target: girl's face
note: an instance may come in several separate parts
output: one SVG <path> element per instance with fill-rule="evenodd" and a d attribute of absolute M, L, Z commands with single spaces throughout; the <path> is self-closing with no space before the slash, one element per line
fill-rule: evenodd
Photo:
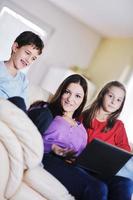
<path fill-rule="evenodd" d="M 72 83 L 70 84 L 69 84 L 64 93 L 61 97 L 61 105 L 63 109 L 66 113 L 69 112 L 72 116 L 74 112 L 76 112 L 74 111 L 78 109 L 82 102 L 84 97 L 84 92 L 82 86 L 77 83 Z"/>
<path fill-rule="evenodd" d="M 16 69 L 22 69 L 30 65 L 36 60 L 39 55 L 39 51 L 32 45 L 25 45 L 19 48 L 17 44 L 18 43 L 14 43 L 12 48 L 13 52 L 12 56 L 13 60 L 14 66 Z"/>
<path fill-rule="evenodd" d="M 121 88 L 114 86 L 112 86 L 109 90 L 109 92 L 105 94 L 103 101 L 103 108 L 105 112 L 112 113 L 119 109 L 120 108 L 122 103 L 124 99 L 125 93 Z"/>

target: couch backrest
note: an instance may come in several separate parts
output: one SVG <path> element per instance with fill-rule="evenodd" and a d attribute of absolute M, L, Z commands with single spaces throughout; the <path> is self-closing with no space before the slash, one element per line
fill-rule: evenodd
<path fill-rule="evenodd" d="M 48 101 L 52 95 L 51 93 L 44 89 L 39 86 L 31 84 L 29 84 L 28 89 L 28 107 L 34 102 L 39 100 Z"/>

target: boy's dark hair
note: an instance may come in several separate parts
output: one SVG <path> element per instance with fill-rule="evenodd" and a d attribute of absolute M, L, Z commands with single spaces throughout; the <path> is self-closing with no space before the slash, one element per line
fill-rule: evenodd
<path fill-rule="evenodd" d="M 15 40 L 16 41 L 13 41 L 17 43 L 19 48 L 26 45 L 34 45 L 37 50 L 39 50 L 39 54 L 41 54 L 44 47 L 44 44 L 42 40 L 39 35 L 36 34 L 31 31 L 25 31 L 23 32 L 19 35 L 18 36 Z"/>

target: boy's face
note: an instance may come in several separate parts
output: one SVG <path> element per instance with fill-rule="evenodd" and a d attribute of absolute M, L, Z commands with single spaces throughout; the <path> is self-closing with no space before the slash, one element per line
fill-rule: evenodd
<path fill-rule="evenodd" d="M 30 65 L 38 58 L 39 54 L 39 50 L 36 49 L 34 45 L 27 45 L 20 47 L 19 48 L 17 43 L 14 43 L 12 49 L 12 54 L 11 58 L 13 62 L 15 68 L 19 70 L 20 69 L 22 69 Z"/>

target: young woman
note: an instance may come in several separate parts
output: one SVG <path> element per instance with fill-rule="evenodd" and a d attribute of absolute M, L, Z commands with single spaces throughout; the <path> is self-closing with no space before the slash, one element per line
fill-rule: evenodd
<path fill-rule="evenodd" d="M 65 79 L 58 89 L 56 93 L 52 99 L 49 104 L 40 103 L 41 107 L 36 109 L 35 110 L 33 106 L 30 108 L 29 115 L 36 124 L 39 121 L 38 129 L 44 130 L 42 129 L 45 128 L 47 129 L 43 134 L 44 147 L 45 149 L 43 160 L 44 168 L 57 178 L 68 190 L 75 198 L 77 200 L 107 200 L 107 188 L 105 184 L 101 181 L 92 176 L 84 170 L 75 164 L 72 164 L 71 161 L 72 157 L 80 154 L 80 153 L 85 147 L 87 143 L 87 134 L 85 129 L 82 124 L 78 121 L 76 119 L 81 113 L 86 102 L 87 96 L 87 84 L 84 78 L 78 74 L 74 74 Z M 39 119 L 44 116 L 45 116 L 44 120 Z M 42 126 L 47 123 L 47 128 L 46 126 Z M 51 120 L 53 116 L 53 121 Z M 50 120 L 52 121 L 50 124 Z"/>
<path fill-rule="evenodd" d="M 95 138 L 97 138 L 128 151 L 131 151 L 128 141 L 126 133 L 123 122 L 120 120 L 118 118 L 123 108 L 125 100 L 126 92 L 125 88 L 120 82 L 116 81 L 112 81 L 108 83 L 107 83 L 101 90 L 97 96 L 97 97 L 88 109 L 84 111 L 82 117 L 82 121 L 87 131 L 88 135 L 88 142 L 90 142 Z M 128 178 L 123 177 L 119 176 L 115 176 L 106 183 L 109 189 L 108 199 L 111 200 L 131 200 L 131 196 L 133 193 L 133 181 L 132 181 Z M 132 173 L 133 171 L 131 172 L 128 173 Z"/>

